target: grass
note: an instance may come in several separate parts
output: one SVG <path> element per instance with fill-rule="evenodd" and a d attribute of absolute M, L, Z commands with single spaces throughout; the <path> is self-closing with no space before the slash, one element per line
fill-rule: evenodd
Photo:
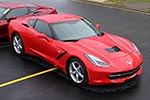
<path fill-rule="evenodd" d="M 128 2 L 141 3 L 150 3 L 150 0 L 107 0 L 107 1 L 119 3 L 124 2 Z"/>

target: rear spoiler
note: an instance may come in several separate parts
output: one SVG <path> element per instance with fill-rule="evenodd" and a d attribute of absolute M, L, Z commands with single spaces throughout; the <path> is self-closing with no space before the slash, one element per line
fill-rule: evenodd
<path fill-rule="evenodd" d="M 52 7 L 48 7 L 39 5 L 34 5 L 36 6 L 40 9 L 54 9 Z"/>
<path fill-rule="evenodd" d="M 58 13 L 56 9 L 52 7 L 43 6 L 39 5 L 34 5 L 37 6 L 39 10 L 42 9 L 50 9 L 51 10 L 50 15 L 52 13 L 53 14 L 57 14 Z"/>

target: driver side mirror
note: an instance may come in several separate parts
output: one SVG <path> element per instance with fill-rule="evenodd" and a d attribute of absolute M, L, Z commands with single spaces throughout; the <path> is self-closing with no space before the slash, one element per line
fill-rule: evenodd
<path fill-rule="evenodd" d="M 6 22 L 11 22 L 9 21 L 13 20 L 17 18 L 16 16 L 12 16 L 6 20 L 8 21 Z"/>
<path fill-rule="evenodd" d="M 100 29 L 101 28 L 100 24 L 96 24 L 95 27 L 96 29 Z"/>

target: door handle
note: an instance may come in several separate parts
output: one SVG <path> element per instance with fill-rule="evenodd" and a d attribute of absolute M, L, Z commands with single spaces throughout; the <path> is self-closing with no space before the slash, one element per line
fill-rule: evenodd
<path fill-rule="evenodd" d="M 41 35 L 37 36 L 38 38 L 46 40 L 48 43 L 49 41 L 49 39 L 44 35 Z"/>

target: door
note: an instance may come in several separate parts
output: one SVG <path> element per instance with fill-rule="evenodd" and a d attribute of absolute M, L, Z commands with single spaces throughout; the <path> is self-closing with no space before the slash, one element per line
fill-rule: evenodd
<path fill-rule="evenodd" d="M 0 41 L 2 41 L 6 39 L 8 39 L 8 24 L 7 20 L 0 20 Z"/>
<path fill-rule="evenodd" d="M 11 9 L 0 7 L 0 42 L 2 42 L 7 36 L 8 38 L 7 31 L 8 24 L 7 20 L 4 19 L 6 18 L 2 18 L 6 15 L 5 14 Z"/>
<path fill-rule="evenodd" d="M 0 41 L 4 41 L 2 40 L 8 39 L 8 24 L 7 19 L 8 19 L 12 16 L 16 16 L 17 17 L 22 16 L 28 13 L 28 12 L 27 8 L 16 8 L 11 10 L 6 14 L 5 14 L 3 19 L 6 19 L 4 20 L 0 20 Z"/>
<path fill-rule="evenodd" d="M 31 48 L 30 48 L 32 52 L 36 53 L 37 55 L 50 63 L 54 65 L 57 63 L 57 59 L 56 61 L 57 56 L 59 56 L 63 51 L 56 47 L 58 46 L 55 44 L 56 40 L 53 40 L 52 37 L 53 37 L 52 33 L 48 24 L 40 20 L 36 20 L 38 21 L 35 23 L 34 27 L 36 34 L 37 35 L 32 36 L 32 42 L 30 41 L 31 42 L 30 45 Z"/>

